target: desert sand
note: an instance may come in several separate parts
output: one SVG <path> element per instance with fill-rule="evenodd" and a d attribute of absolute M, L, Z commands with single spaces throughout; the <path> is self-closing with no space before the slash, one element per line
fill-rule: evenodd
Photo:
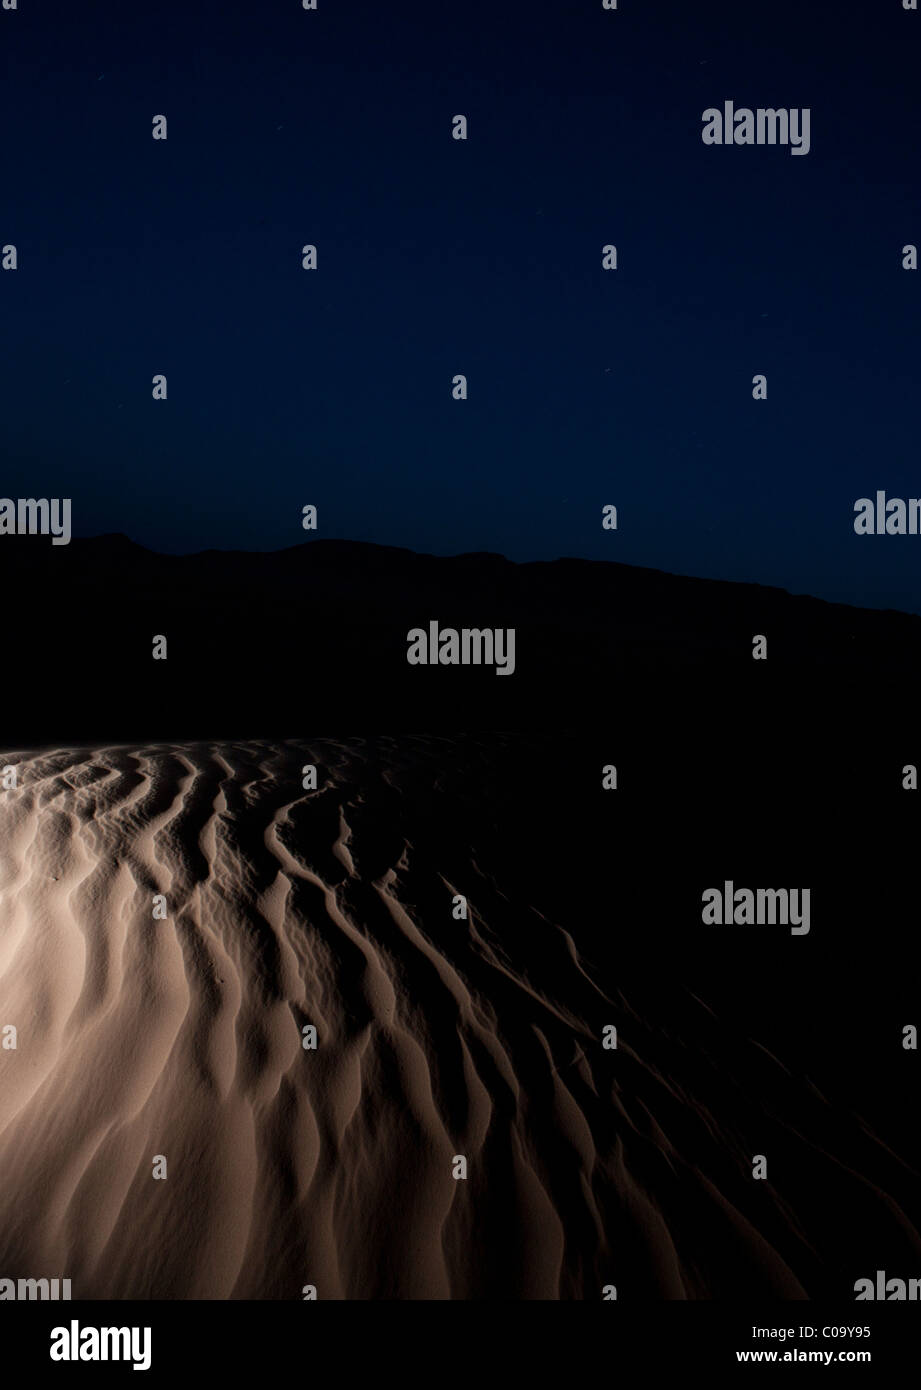
<path fill-rule="evenodd" d="M 840 1114 L 752 1039 L 731 1037 L 703 1000 L 687 995 L 681 1017 L 630 1000 L 583 955 L 580 941 L 477 859 L 491 826 L 481 781 L 477 813 L 463 801 L 463 770 L 489 749 L 455 755 L 461 781 L 441 777 L 451 759 L 448 739 L 163 745 L 7 753 L 20 785 L 0 793 L 0 1027 L 16 1025 L 17 1048 L 0 1050 L 0 1277 L 70 1277 L 76 1298 L 299 1299 L 310 1284 L 321 1299 L 600 1299 L 607 1284 L 623 1298 L 802 1297 L 862 1273 L 872 1253 L 910 1276 L 921 1246 L 892 1189 L 918 1176 L 854 1117 Z M 772 1184 L 751 1181 L 751 1155 L 766 1148 L 785 1176 Z M 842 1269 L 848 1229 L 876 1234 Z M 438 840 L 437 799 L 451 798 L 452 834 Z M 317 790 L 302 789 L 304 765 L 317 766 Z M 617 1049 L 601 1046 L 607 1025 L 617 1027 Z M 317 1028 L 316 1050 L 301 1046 L 308 1025 Z M 468 919 L 455 916 L 456 894 L 467 896 Z M 467 1159 L 467 1179 L 453 1177 L 456 1155 Z M 166 897 L 166 920 L 153 916 L 156 895 Z M 590 866 L 572 865 L 573 891 Z"/>

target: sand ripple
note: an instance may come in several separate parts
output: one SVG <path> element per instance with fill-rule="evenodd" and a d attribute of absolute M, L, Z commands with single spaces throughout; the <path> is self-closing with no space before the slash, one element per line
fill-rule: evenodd
<path fill-rule="evenodd" d="M 631 1005 L 581 958 L 575 939 L 478 867 L 475 834 L 436 851 L 416 790 L 437 798 L 443 744 L 423 740 L 126 747 L 11 755 L 21 788 L 0 793 L 0 1024 L 18 1025 L 18 1050 L 0 1052 L 0 1276 L 70 1276 L 75 1297 L 298 1298 L 309 1282 L 322 1298 L 599 1298 L 606 1282 L 626 1296 L 693 1298 L 740 1293 L 804 1298 L 821 1260 L 818 1244 L 837 1212 L 858 1210 L 916 1251 L 918 1238 L 886 1188 L 907 1170 L 870 1135 L 794 1085 L 781 1065 L 744 1038 L 730 1050 L 704 1004 L 686 1000 L 695 1038 Z M 752 1184 L 750 1156 L 781 1137 L 803 1184 L 830 1207 L 825 1221 L 791 1184 Z M 301 767 L 318 765 L 319 790 L 302 790 Z M 602 1049 L 602 1028 L 618 1026 L 618 1051 Z M 454 894 L 469 900 L 467 921 L 452 916 Z M 317 1051 L 301 1047 L 304 1025 L 317 1028 Z M 467 1157 L 467 1181 L 452 1178 L 454 1155 Z M 167 1157 L 167 1181 L 152 1179 L 154 1156 Z M 168 920 L 153 919 L 155 894 L 166 895 Z"/>

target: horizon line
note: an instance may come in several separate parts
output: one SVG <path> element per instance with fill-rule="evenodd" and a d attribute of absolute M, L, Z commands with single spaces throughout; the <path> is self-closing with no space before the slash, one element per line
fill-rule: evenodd
<path fill-rule="evenodd" d="M 661 575 L 673 580 L 724 587 L 754 589 L 781 595 L 793 600 L 805 600 L 831 607 L 851 609 L 856 612 L 892 613 L 911 618 L 921 617 L 921 611 L 882 605 L 870 605 L 825 598 L 814 593 L 800 592 L 755 580 L 737 580 L 682 573 L 652 565 L 642 565 L 622 560 L 589 558 L 572 555 L 561 555 L 551 559 L 515 560 L 500 552 L 485 550 L 460 551 L 446 555 L 376 541 L 358 540 L 345 537 L 313 537 L 291 545 L 268 549 L 252 549 L 208 547 L 187 551 L 161 551 L 141 543 L 122 531 L 108 531 L 89 536 L 72 536 L 71 543 L 91 544 L 106 541 L 118 541 L 146 554 L 168 560 L 194 559 L 206 556 L 278 556 L 306 550 L 314 546 L 341 546 L 395 553 L 432 561 L 449 561 L 469 559 L 490 559 L 517 568 L 566 564 L 614 568 L 646 574 Z M 20 535 L 3 539 L 36 542 L 44 537 Z"/>

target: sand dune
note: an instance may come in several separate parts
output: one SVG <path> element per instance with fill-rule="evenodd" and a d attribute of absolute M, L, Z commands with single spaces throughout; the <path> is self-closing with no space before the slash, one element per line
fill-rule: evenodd
<path fill-rule="evenodd" d="M 291 744 L 166 745 L 9 754 L 21 785 L 0 795 L 0 1025 L 18 1026 L 17 1050 L 0 1050 L 0 1277 L 70 1277 L 75 1298 L 296 1298 L 311 1283 L 320 1298 L 591 1298 L 613 1283 L 621 1297 L 811 1296 L 841 1255 L 828 1235 L 845 1220 L 878 1231 L 881 1251 L 914 1259 L 921 1245 L 892 1190 L 918 1176 L 852 1117 L 836 1112 L 749 1039 L 730 1039 L 704 1003 L 687 995 L 683 1020 L 632 1003 L 580 955 L 580 942 L 478 865 L 478 832 L 436 848 L 423 807 L 440 795 L 447 740 L 408 739 Z M 783 1183 L 753 1183 L 750 1155 L 768 1148 L 796 1156 Z M 318 790 L 301 789 L 303 764 L 318 765 Z M 606 1024 L 618 1027 L 617 1051 L 601 1047 Z M 467 895 L 468 920 L 453 917 L 454 894 Z M 467 1158 L 467 1180 L 451 1176 L 456 1154 Z M 304 1026 L 317 1028 L 317 1050 L 302 1047 Z M 167 920 L 153 918 L 156 894 L 166 896 Z M 157 1155 L 167 1159 L 166 1181 L 152 1177 Z"/>

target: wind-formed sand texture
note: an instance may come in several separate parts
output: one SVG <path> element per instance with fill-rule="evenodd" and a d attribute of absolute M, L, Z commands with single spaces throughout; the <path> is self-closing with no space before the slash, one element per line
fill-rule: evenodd
<path fill-rule="evenodd" d="M 300 1298 L 307 1284 L 323 1299 L 599 1298 L 613 1284 L 620 1298 L 806 1297 L 846 1248 L 848 1222 L 873 1230 L 911 1273 L 920 1243 L 891 1190 L 916 1176 L 854 1117 L 836 1111 L 752 1040 L 730 1037 L 705 1003 L 686 993 L 682 1018 L 630 1000 L 593 966 L 579 939 L 501 881 L 503 829 L 490 818 L 488 738 L 461 747 L 435 737 L 276 744 L 157 745 L 7 754 L 19 787 L 0 793 L 0 1024 L 17 1026 L 17 1048 L 0 1050 L 0 1277 L 70 1277 L 75 1298 Z M 776 1184 L 751 1182 L 751 1154 L 793 1155 Z M 303 790 L 303 767 L 317 766 L 317 790 Z M 593 866 L 572 863 L 574 893 Z M 602 1046 L 608 1025 L 617 1026 L 617 1049 Z M 466 1158 L 467 1179 L 454 1178 L 456 1156 Z M 153 1177 L 156 1159 L 166 1159 L 166 1180 Z M 317 1048 L 302 1046 L 313 1025 Z"/>

